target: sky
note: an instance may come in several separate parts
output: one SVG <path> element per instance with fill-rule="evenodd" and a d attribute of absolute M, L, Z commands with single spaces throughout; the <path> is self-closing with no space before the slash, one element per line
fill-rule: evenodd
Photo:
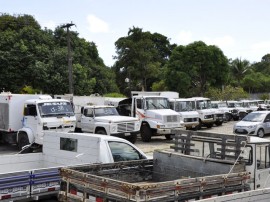
<path fill-rule="evenodd" d="M 46 27 L 53 30 L 58 26 L 73 22 L 77 26 L 72 26 L 71 30 L 77 32 L 80 38 L 83 38 L 90 42 L 94 42 L 97 46 L 99 55 L 107 66 L 111 66 L 115 63 L 112 57 L 116 55 L 114 43 L 121 37 L 127 36 L 129 29 L 135 27 L 141 28 L 144 32 L 158 33 L 170 38 L 170 43 L 174 43 L 178 45 L 187 45 L 196 41 L 202 41 L 209 45 L 217 45 L 229 59 L 241 58 L 242 60 L 246 59 L 252 63 L 261 61 L 262 57 L 270 52 L 270 0 L 76 0 L 0 0 L 0 13 L 7 13 L 11 15 L 21 15 L 25 14 L 32 15 L 43 28 Z"/>

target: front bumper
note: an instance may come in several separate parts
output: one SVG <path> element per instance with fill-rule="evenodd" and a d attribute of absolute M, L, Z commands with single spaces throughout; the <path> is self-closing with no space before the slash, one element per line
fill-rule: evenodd
<path fill-rule="evenodd" d="M 255 128 L 256 129 L 252 128 L 254 129 L 244 128 L 234 128 L 233 130 L 234 134 L 238 134 L 249 135 L 256 135 L 256 133 L 257 129 Z"/>
<path fill-rule="evenodd" d="M 127 132 L 117 133 L 112 133 L 111 136 L 113 136 L 121 138 L 128 137 L 132 135 L 136 135 L 140 133 L 140 131 L 135 131 L 131 132 Z"/>

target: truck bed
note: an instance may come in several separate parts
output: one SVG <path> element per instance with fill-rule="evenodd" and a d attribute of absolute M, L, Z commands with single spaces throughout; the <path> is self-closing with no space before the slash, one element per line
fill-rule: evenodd
<path fill-rule="evenodd" d="M 233 163 L 226 163 L 226 169 L 215 172 L 213 170 L 206 172 L 207 168 L 200 170 L 206 164 L 208 168 L 216 164 L 221 164 L 217 162 L 205 162 L 199 158 L 194 160 L 198 165 L 192 169 L 188 168 L 185 164 L 179 163 L 187 160 L 185 156 L 172 153 L 168 153 L 160 151 L 155 151 L 153 160 L 145 160 L 98 165 L 89 165 L 61 168 L 60 174 L 62 180 L 60 194 L 60 201 L 66 201 L 81 200 L 93 198 L 101 198 L 116 201 L 182 201 L 192 199 L 198 199 L 212 195 L 219 195 L 236 190 L 240 191 L 247 188 L 245 182 L 249 177 L 248 173 L 244 172 L 241 165 L 237 166 L 238 172 L 228 174 Z"/>

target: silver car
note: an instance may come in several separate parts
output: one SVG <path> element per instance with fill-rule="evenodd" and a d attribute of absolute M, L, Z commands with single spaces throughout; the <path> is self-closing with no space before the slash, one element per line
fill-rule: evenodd
<path fill-rule="evenodd" d="M 234 125 L 233 132 L 236 134 L 257 135 L 255 136 L 262 137 L 266 134 L 270 133 L 270 111 L 254 111 L 256 112 L 252 112 L 247 115 L 239 122 Z"/>

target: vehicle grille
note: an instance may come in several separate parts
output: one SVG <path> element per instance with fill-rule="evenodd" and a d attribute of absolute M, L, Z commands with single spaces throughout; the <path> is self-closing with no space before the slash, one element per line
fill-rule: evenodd
<path fill-rule="evenodd" d="M 131 132 L 135 130 L 135 123 L 120 123 L 122 124 L 118 124 L 117 127 L 117 131 L 120 132 Z"/>
<path fill-rule="evenodd" d="M 166 116 L 166 120 L 165 118 L 166 122 L 177 122 L 181 120 L 178 120 L 178 116 L 176 115 L 172 115 L 170 116 Z"/>
<path fill-rule="evenodd" d="M 215 117 L 223 117 L 223 114 L 215 114 Z"/>
<path fill-rule="evenodd" d="M 198 118 L 186 118 L 185 117 L 184 122 L 197 122 L 198 120 Z"/>
<path fill-rule="evenodd" d="M 237 128 L 235 131 L 236 134 L 248 134 L 248 131 L 244 129 L 240 129 L 240 132 Z"/>
<path fill-rule="evenodd" d="M 232 112 L 233 114 L 237 114 L 238 112 L 238 110 L 237 109 L 233 109 Z"/>
<path fill-rule="evenodd" d="M 213 120 L 213 115 L 205 115 L 205 119 L 211 119 L 212 118 Z"/>

